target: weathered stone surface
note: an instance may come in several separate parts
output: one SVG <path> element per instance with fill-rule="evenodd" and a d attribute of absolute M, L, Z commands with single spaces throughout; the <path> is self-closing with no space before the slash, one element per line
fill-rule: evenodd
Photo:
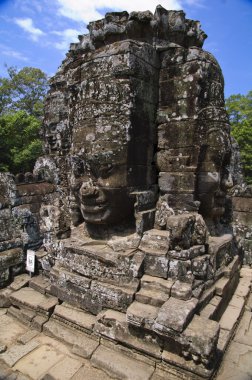
<path fill-rule="evenodd" d="M 160 309 L 153 328 L 158 333 L 162 335 L 167 336 L 171 335 L 175 333 L 182 332 L 191 319 L 197 305 L 198 301 L 199 300 L 193 299 L 185 301 L 171 297 L 166 302 Z"/>

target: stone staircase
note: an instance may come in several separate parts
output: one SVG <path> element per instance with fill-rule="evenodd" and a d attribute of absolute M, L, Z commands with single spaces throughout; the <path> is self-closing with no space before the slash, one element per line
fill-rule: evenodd
<path fill-rule="evenodd" d="M 193 297 L 191 284 L 175 279 L 158 277 L 151 274 L 143 274 L 139 279 L 132 275 L 131 302 L 125 302 L 123 308 L 112 309 L 109 305 L 108 292 L 113 299 L 113 289 L 116 288 L 116 295 L 120 287 L 125 295 L 128 290 L 127 286 L 117 286 L 114 281 L 117 275 L 116 268 L 122 257 L 117 252 L 113 258 L 109 257 L 110 263 L 103 259 L 103 268 L 109 268 L 113 278 L 107 277 L 108 282 L 104 283 L 102 278 L 92 280 L 94 284 L 102 284 L 102 289 L 97 287 L 97 291 L 100 295 L 99 309 L 87 308 L 87 312 L 76 306 L 71 297 L 71 288 L 82 300 L 85 295 L 85 287 L 90 290 L 91 280 L 84 276 L 77 276 L 73 273 L 55 265 L 51 275 L 58 279 L 51 284 L 50 278 L 39 275 L 31 278 L 25 274 L 17 276 L 8 287 L 0 291 L 0 307 L 8 307 L 8 313 L 32 329 L 39 331 L 66 343 L 76 355 L 90 359 L 97 366 L 119 378 L 123 378 L 124 374 L 119 375 L 120 368 L 106 360 L 110 352 L 112 358 L 118 356 L 122 362 L 124 357 L 126 362 L 131 359 L 133 368 L 138 365 L 134 358 L 147 365 L 149 375 L 145 378 L 151 378 L 154 369 L 172 375 L 181 376 L 181 371 L 190 379 L 210 378 L 214 372 L 211 368 L 212 352 L 217 343 L 218 357 L 213 360 L 220 359 L 233 335 L 240 317 L 244 310 L 251 286 L 252 270 L 242 267 L 239 278 L 240 261 L 237 255 L 228 265 L 222 265 L 226 250 L 230 248 L 231 240 L 227 237 L 223 239 L 215 239 L 209 247 L 215 267 L 216 279 L 207 281 L 204 289 L 198 293 L 198 298 Z M 122 266 L 129 268 L 133 261 L 137 270 L 130 273 L 140 273 L 143 265 L 141 253 L 128 252 L 123 259 Z M 159 273 L 159 257 L 150 251 L 148 259 Z M 63 298 L 60 291 L 55 297 L 55 283 L 63 293 L 66 282 L 67 286 Z M 93 264 L 97 257 L 90 251 L 88 256 Z M 93 265 L 89 270 L 95 271 L 97 267 Z M 99 260 L 99 266 L 102 261 L 102 256 Z"/>

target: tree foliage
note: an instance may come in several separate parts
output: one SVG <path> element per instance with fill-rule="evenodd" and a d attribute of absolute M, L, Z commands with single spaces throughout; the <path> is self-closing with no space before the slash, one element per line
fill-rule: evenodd
<path fill-rule="evenodd" d="M 226 108 L 229 115 L 231 126 L 231 133 L 238 143 L 240 148 L 241 155 L 241 159 L 244 171 L 245 178 L 248 183 L 252 183 L 252 90 L 247 95 L 243 95 L 239 94 L 230 96 L 226 101 Z"/>
<path fill-rule="evenodd" d="M 13 173 L 31 171 L 36 159 L 42 152 L 42 143 L 39 137 L 39 133 L 41 125 L 43 112 L 43 101 L 48 88 L 48 83 L 46 74 L 39 69 L 31 67 L 25 67 L 19 71 L 14 67 L 7 67 L 7 77 L 0 77 L 0 167 L 0 171 L 10 171 Z"/>
<path fill-rule="evenodd" d="M 38 134 L 40 127 L 40 122 L 37 118 L 22 111 L 16 111 L 18 112 L 6 114 L 0 117 L 0 148 L 1 154 L 0 171 L 9 171 L 13 173 L 31 171 L 36 158 L 42 153 L 42 141 L 38 138 Z"/>
<path fill-rule="evenodd" d="M 48 80 L 46 74 L 41 71 L 40 69 L 31 67 L 25 67 L 19 71 L 14 67 L 7 67 L 7 71 L 8 77 L 0 77 L 0 115 L 21 110 L 26 112 L 30 115 L 37 117 L 41 117 L 43 112 L 43 101 L 48 88 Z"/>

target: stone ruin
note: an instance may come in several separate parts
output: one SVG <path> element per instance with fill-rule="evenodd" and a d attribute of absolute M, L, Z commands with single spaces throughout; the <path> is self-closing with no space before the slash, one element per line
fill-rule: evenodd
<path fill-rule="evenodd" d="M 194 379 L 211 377 L 219 360 L 232 336 L 233 330 L 223 327 L 222 319 L 239 287 L 239 271 L 243 260 L 246 265 L 252 265 L 252 191 L 242 183 L 238 172 L 234 144 L 230 136 L 230 124 L 225 110 L 223 89 L 224 83 L 221 69 L 213 56 L 202 49 L 206 36 L 197 21 L 186 19 L 183 11 L 168 11 L 158 5 L 154 15 L 150 12 L 110 12 L 103 19 L 88 24 L 89 34 L 79 36 L 79 43 L 72 44 L 66 58 L 51 81 L 50 90 L 46 100 L 43 133 L 45 155 L 37 160 L 33 172 L 14 177 L 8 174 L 0 175 L 0 258 L 2 265 L 0 271 L 0 286 L 5 287 L 14 276 L 24 271 L 25 255 L 27 248 L 36 250 L 37 271 L 48 278 L 46 292 L 58 298 L 64 304 L 56 306 L 53 316 L 62 323 L 73 324 L 63 311 L 67 304 L 93 316 L 93 323 L 85 331 L 152 358 L 164 370 Z"/>

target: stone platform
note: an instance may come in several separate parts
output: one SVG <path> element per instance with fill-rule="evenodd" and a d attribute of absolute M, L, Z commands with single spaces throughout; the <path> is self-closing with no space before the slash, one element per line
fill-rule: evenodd
<path fill-rule="evenodd" d="M 24 286 L 26 277 L 15 278 L 15 284 L 10 285 L 8 296 L 2 289 L 0 297 L 8 298 L 10 307 L 0 309 L 0 340 L 1 344 L 0 367 L 6 374 L 15 371 L 17 379 L 67 379 L 76 380 L 80 378 L 87 369 L 86 379 L 114 378 L 121 379 L 146 379 L 159 380 L 168 378 L 173 380 L 184 379 L 197 379 L 212 378 L 214 373 L 206 371 L 205 367 L 190 360 L 169 352 L 169 347 L 160 347 L 151 334 L 147 334 L 142 330 L 142 336 L 137 335 L 133 325 L 126 322 L 130 315 L 113 310 L 104 310 L 96 316 L 74 307 L 64 302 L 60 304 L 57 299 L 49 294 L 48 279 L 39 276 L 31 279 L 30 284 L 33 288 Z M 219 322 L 220 326 L 220 333 L 218 341 L 219 359 L 221 359 L 235 331 L 235 335 L 228 350 L 227 357 L 231 355 L 232 361 L 228 362 L 225 356 L 217 378 L 221 380 L 229 379 L 233 363 L 237 364 L 235 368 L 236 374 L 240 373 L 249 377 L 250 361 L 252 357 L 251 324 L 251 314 L 252 308 L 250 290 L 252 275 L 252 270 L 248 268 L 242 268 L 239 283 Z M 196 315 L 185 330 L 184 336 L 189 337 L 194 343 L 195 349 L 207 349 L 212 333 L 208 337 L 208 333 L 212 328 L 211 323 L 217 323 L 210 318 L 214 315 L 212 307 L 209 320 L 205 316 Z M 215 293 L 208 304 L 218 308 L 221 303 L 221 297 Z M 142 307 L 151 307 L 136 301 L 132 305 L 136 316 L 137 307 Z M 141 316 L 145 315 L 146 323 L 150 323 L 151 317 L 151 310 L 148 319 L 143 308 Z M 207 313 L 206 307 L 200 313 Z M 220 288 L 216 286 L 216 291 L 220 293 Z M 34 289 L 34 283 L 40 291 Z M 27 377 L 20 377 L 22 372 Z M 241 322 L 236 330 L 238 324 L 241 317 Z"/>

